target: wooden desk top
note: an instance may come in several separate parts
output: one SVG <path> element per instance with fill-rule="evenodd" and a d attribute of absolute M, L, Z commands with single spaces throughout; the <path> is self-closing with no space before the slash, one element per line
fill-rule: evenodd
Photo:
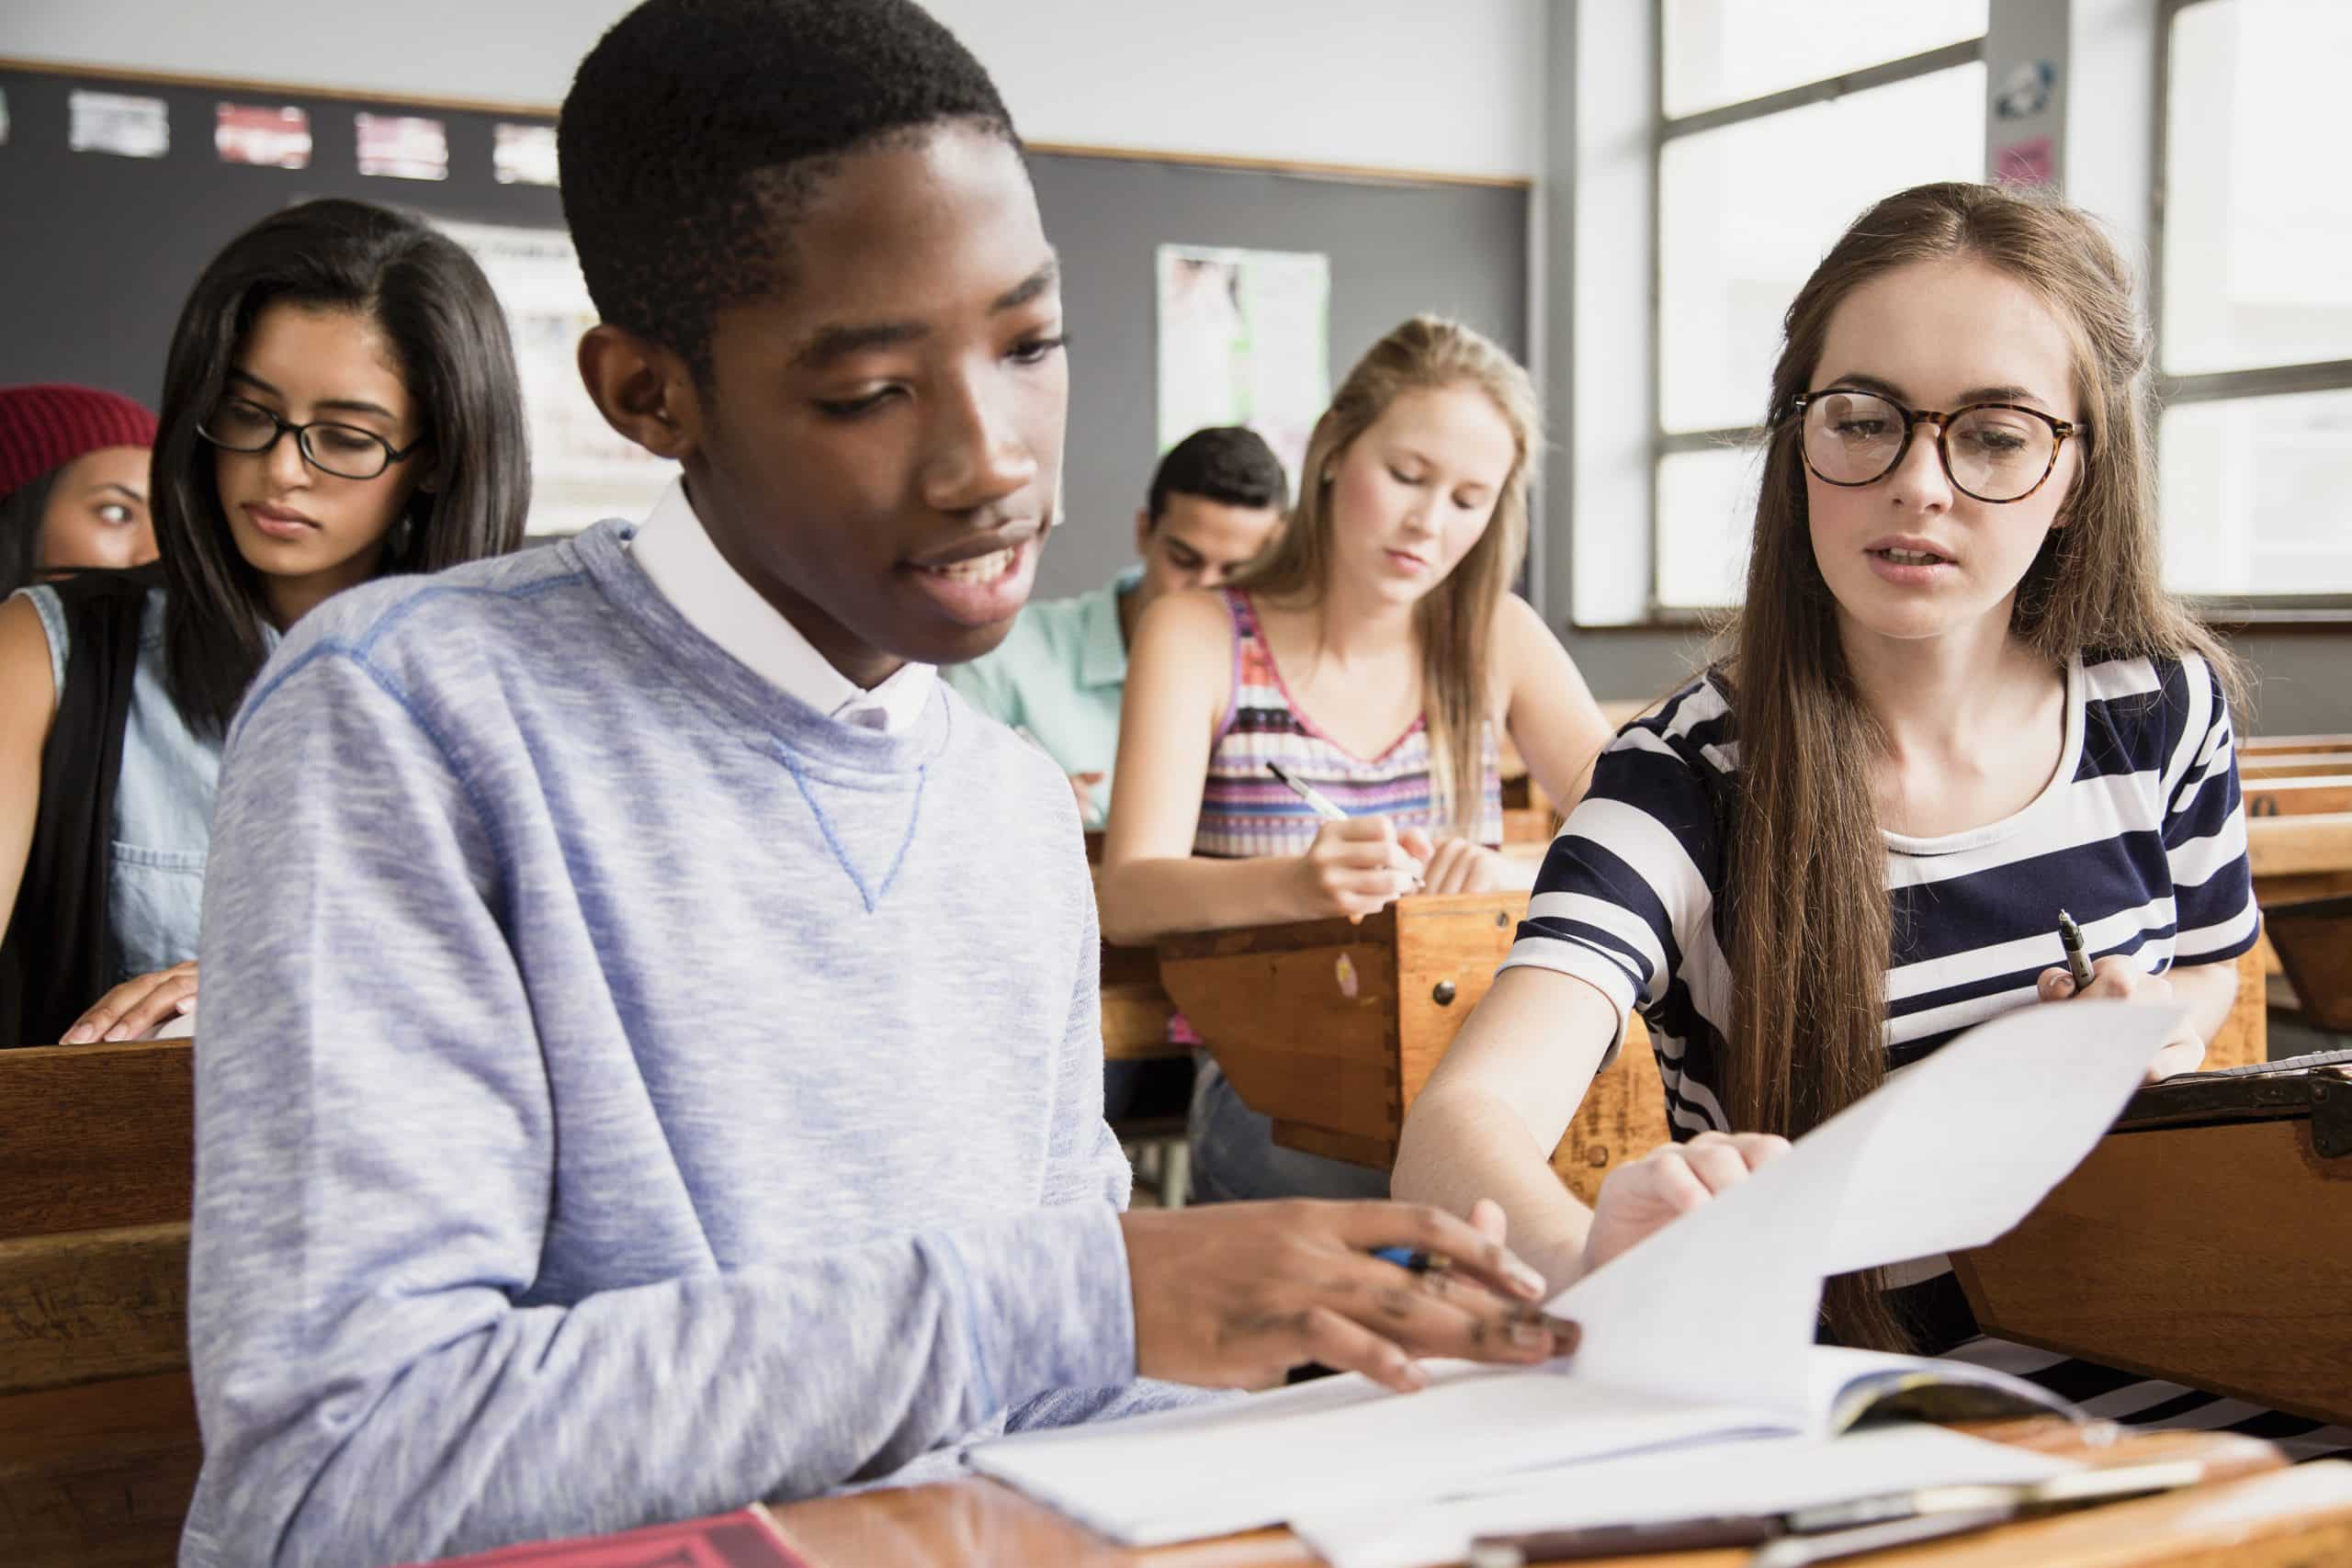
<path fill-rule="evenodd" d="M 1950 1542 L 1870 1557 L 1873 1568 L 2132 1568 L 2144 1564 L 2196 1564 L 2200 1568 L 2292 1568 L 2352 1560 L 2352 1477 L 2320 1465 L 2287 1470 L 2270 1445 L 2224 1433 L 2175 1432 L 2126 1435 L 2107 1447 L 2086 1447 L 2075 1428 L 2051 1419 L 1977 1428 L 1987 1435 L 2105 1465 L 2201 1458 L 2216 1478 L 2188 1491 L 2008 1526 Z M 1115 1547 L 1005 1486 L 977 1477 L 916 1488 L 876 1491 L 774 1507 L 773 1516 L 789 1542 L 815 1568 L 888 1562 L 898 1568 L 945 1568 L 977 1563 L 1071 1564 L 1085 1568 L 1310 1568 L 1321 1562 L 1284 1529 L 1266 1530 L 1144 1551 Z M 1744 1551 L 1714 1551 L 1611 1560 L 1582 1568 L 1743 1568 Z"/>

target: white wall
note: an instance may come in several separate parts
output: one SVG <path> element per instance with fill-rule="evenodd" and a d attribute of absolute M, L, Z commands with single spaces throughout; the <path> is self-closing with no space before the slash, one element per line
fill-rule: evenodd
<path fill-rule="evenodd" d="M 932 7 L 991 69 L 1025 138 L 1035 141 L 1519 177 L 1535 174 L 1541 141 L 1544 0 L 933 0 Z M 416 95 L 548 105 L 560 102 L 577 61 L 628 5 L 621 0 L 415 0 L 370 12 L 322 7 L 311 0 L 0 0 L 0 56 Z"/>

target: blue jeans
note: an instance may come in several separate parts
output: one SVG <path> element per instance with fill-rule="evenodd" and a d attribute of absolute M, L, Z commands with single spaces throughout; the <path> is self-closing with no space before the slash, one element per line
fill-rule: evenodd
<path fill-rule="evenodd" d="M 1248 1107 L 1204 1051 L 1197 1071 L 1190 1112 L 1192 1203 L 1299 1197 L 1334 1199 L 1385 1199 L 1389 1194 L 1388 1172 L 1283 1147 L 1272 1142 L 1270 1119 Z"/>

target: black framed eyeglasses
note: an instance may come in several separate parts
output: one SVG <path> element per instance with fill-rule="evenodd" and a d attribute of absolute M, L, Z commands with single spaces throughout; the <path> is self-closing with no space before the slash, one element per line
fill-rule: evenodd
<path fill-rule="evenodd" d="M 405 460 L 426 444 L 426 436 L 397 450 L 382 437 L 363 428 L 331 421 L 314 421 L 302 424 L 290 423 L 275 412 L 245 400 L 231 398 L 197 424 L 198 434 L 217 447 L 247 455 L 269 452 L 282 436 L 292 434 L 305 460 L 326 474 L 352 479 L 368 479 L 381 476 L 391 465 Z"/>
<path fill-rule="evenodd" d="M 2067 437 L 2086 434 L 2087 426 L 2058 419 L 2038 409 L 2007 402 L 1979 402 L 1948 412 L 1910 409 L 1883 395 L 1851 389 L 1834 388 L 1807 393 L 1794 400 L 1801 425 L 1800 449 L 1808 470 L 1826 483 L 1846 487 L 1869 486 L 1895 469 L 1905 458 L 1918 425 L 1934 424 L 1939 455 L 1951 483 L 1964 495 L 1990 503 L 2010 503 L 2033 494 L 2054 469 L 2058 454 Z"/>

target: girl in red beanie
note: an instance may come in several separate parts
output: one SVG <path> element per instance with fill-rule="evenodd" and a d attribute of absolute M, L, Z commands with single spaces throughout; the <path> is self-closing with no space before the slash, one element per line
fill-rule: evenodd
<path fill-rule="evenodd" d="M 457 244 L 417 220 L 361 202 L 321 199 L 273 215 L 232 241 L 198 279 L 170 344 L 153 466 L 153 521 L 160 564 L 134 572 L 87 572 L 25 590 L 0 606 L 0 1045 L 147 1038 L 191 1015 L 209 821 L 226 725 L 282 632 L 327 596 L 388 572 L 434 570 L 516 547 L 528 502 L 528 457 L 520 389 L 503 310 L 479 268 Z"/>
<path fill-rule="evenodd" d="M 85 568 L 129 568 L 154 559 L 156 552 L 148 503 L 150 452 L 156 429 L 154 417 L 139 403 L 113 392 L 80 386 L 55 384 L 0 389 L 0 599 L 28 583 Z"/>

